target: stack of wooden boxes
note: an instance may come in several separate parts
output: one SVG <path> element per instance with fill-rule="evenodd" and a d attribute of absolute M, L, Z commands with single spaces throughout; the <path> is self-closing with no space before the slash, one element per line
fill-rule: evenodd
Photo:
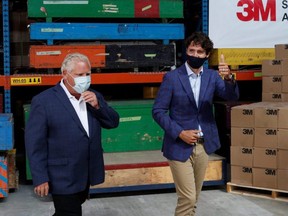
<path fill-rule="evenodd" d="M 255 103 L 233 107 L 231 114 L 231 182 L 239 186 L 251 186 L 262 189 L 279 190 L 288 191 L 288 170 L 287 166 L 288 160 L 288 93 L 288 86 L 287 82 L 288 76 L 288 52 L 287 45 L 275 45 L 276 60 L 263 60 L 262 71 L 263 79 L 262 98 L 262 102 Z"/>
<path fill-rule="evenodd" d="M 184 25 L 181 23 L 167 23 L 167 19 L 174 19 L 183 18 L 183 2 L 180 0 L 150 0 L 146 1 L 132 0 L 113 1 L 101 0 L 77 1 L 73 4 L 67 1 L 48 1 L 28 0 L 28 17 L 32 19 L 38 19 L 45 18 L 47 22 L 35 22 L 30 24 L 30 41 L 43 41 L 44 46 L 30 46 L 30 67 L 40 69 L 59 69 L 64 58 L 68 53 L 79 52 L 87 55 L 91 61 L 92 67 L 97 69 L 98 72 L 106 69 L 115 71 L 125 69 L 145 72 L 154 69 L 158 70 L 169 69 L 176 65 L 176 47 L 173 41 L 183 39 L 184 35 Z M 64 20 L 64 22 L 58 22 L 59 17 Z M 154 22 L 155 19 L 159 21 Z"/>

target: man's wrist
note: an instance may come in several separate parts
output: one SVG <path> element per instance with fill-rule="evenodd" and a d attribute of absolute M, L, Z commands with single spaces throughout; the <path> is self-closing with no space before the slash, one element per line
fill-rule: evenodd
<path fill-rule="evenodd" d="M 230 75 L 226 75 L 224 78 L 225 81 L 230 81 L 234 82 L 235 80 L 234 75 L 232 74 L 228 74 Z"/>

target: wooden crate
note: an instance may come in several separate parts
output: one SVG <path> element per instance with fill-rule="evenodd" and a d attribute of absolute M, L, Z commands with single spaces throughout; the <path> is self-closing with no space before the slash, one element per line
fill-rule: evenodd
<path fill-rule="evenodd" d="M 19 185 L 18 176 L 18 172 L 16 168 L 16 149 L 12 149 L 12 150 L 7 151 L 8 163 L 8 186 L 9 190 L 18 189 L 18 183 Z"/>
<path fill-rule="evenodd" d="M 176 49 L 175 44 L 161 45 L 156 45 L 148 44 L 144 45 L 140 44 L 119 44 L 95 45 L 89 44 L 91 45 L 51 45 L 43 46 L 39 45 L 30 47 L 30 67 L 37 68 L 60 68 L 63 60 L 68 53 L 78 52 L 88 56 L 89 59 L 93 68 L 108 69 L 144 68 L 149 67 L 154 68 L 170 67 L 176 65 Z"/>
<path fill-rule="evenodd" d="M 163 44 L 168 44 L 170 40 L 180 40 L 184 38 L 184 24 L 175 24 L 143 23 L 77 23 L 31 23 L 30 28 L 30 40 L 47 40 L 49 45 L 52 45 L 50 41 L 57 40 L 125 40 L 127 41 L 132 40 L 163 40 Z"/>
<path fill-rule="evenodd" d="M 39 68 L 60 68 L 63 61 L 67 54 L 77 52 L 79 52 L 89 57 L 90 62 L 92 67 L 105 67 L 105 45 L 86 45 L 70 46 L 66 45 L 60 46 L 44 46 L 38 45 L 40 46 L 30 46 L 30 67 Z"/>
<path fill-rule="evenodd" d="M 114 0 L 89 0 L 67 1 L 54 0 L 52 1 L 28 0 L 28 16 L 32 18 L 55 18 L 59 17 L 63 18 L 67 17 L 76 18 L 183 18 L 183 0 Z"/>
<path fill-rule="evenodd" d="M 288 202 L 288 191 L 274 189 L 258 187 L 249 186 L 236 184 L 228 182 L 227 185 L 227 192 L 237 194 L 249 196 L 256 197 L 264 198 L 274 200 L 279 200 L 283 201 Z"/>
<path fill-rule="evenodd" d="M 146 185 L 146 189 L 157 188 L 169 187 L 173 186 L 173 180 L 169 165 L 168 165 L 167 161 L 162 155 L 161 150 L 156 151 L 144 151 L 134 152 L 112 153 L 108 153 L 104 154 L 105 161 L 106 179 L 104 183 L 99 185 L 93 186 L 91 188 L 92 193 L 97 193 L 103 191 L 99 189 L 109 189 L 105 191 L 112 192 L 122 187 L 128 190 L 132 187 L 140 189 Z M 204 185 L 211 185 L 212 182 L 222 182 L 225 175 L 223 168 L 224 158 L 214 154 L 209 157 L 208 169 L 207 167 Z"/>
<path fill-rule="evenodd" d="M 210 55 L 209 64 L 211 66 L 218 66 L 220 61 L 220 57 L 222 53 L 223 54 L 225 58 L 225 62 L 233 68 L 238 66 L 245 65 L 262 65 L 262 61 L 265 60 L 270 60 L 275 59 L 275 49 L 273 48 L 220 48 L 218 49 L 214 49 L 211 56 Z"/>

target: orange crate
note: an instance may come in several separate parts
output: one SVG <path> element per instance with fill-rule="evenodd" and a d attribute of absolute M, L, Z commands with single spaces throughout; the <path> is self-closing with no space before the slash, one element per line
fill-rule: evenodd
<path fill-rule="evenodd" d="M 62 62 L 67 54 L 77 52 L 87 55 L 91 63 L 91 66 L 97 68 L 101 68 L 105 67 L 105 45 L 72 45 L 74 46 L 68 45 L 53 45 L 49 46 L 33 45 L 30 48 L 30 67 L 39 68 L 61 68 Z"/>

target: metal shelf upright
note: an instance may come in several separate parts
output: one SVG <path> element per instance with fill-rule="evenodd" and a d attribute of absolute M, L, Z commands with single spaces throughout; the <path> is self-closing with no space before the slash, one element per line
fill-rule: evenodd
<path fill-rule="evenodd" d="M 2 6 L 3 26 L 3 56 L 4 76 L 4 103 L 4 107 L 5 113 L 10 113 L 11 111 L 11 95 L 9 78 L 10 74 L 10 41 L 9 14 L 9 0 L 2 0 Z"/>

